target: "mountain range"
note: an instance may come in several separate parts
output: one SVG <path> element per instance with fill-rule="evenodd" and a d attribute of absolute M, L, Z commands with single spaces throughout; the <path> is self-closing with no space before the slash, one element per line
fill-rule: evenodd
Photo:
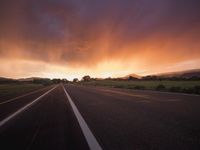
<path fill-rule="evenodd" d="M 168 78 L 166 77 L 170 78 L 168 77 L 174 77 L 187 78 L 196 77 L 200 77 L 200 69 L 191 69 L 193 70 L 189 70 L 174 72 L 170 72 L 158 74 L 152 74 L 147 76 L 154 76 Z M 136 74 L 130 74 L 122 78 L 126 79 L 130 77 L 131 75 L 131 77 L 141 79 L 142 77 L 146 77 L 144 76 L 140 76 Z"/>

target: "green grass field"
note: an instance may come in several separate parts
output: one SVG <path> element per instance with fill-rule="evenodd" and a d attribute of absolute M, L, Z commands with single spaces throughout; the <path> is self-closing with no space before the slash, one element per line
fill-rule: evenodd
<path fill-rule="evenodd" d="M 0 99 L 6 99 L 13 98 L 13 97 L 21 95 L 26 93 L 29 92 L 36 90 L 40 88 L 45 87 L 41 84 L 34 84 L 18 83 L 14 83 L 12 84 L 0 84 Z"/>
<path fill-rule="evenodd" d="M 119 81 L 107 80 L 103 80 L 101 81 L 97 81 L 81 82 L 81 84 L 86 85 L 100 86 L 104 86 L 118 88 L 135 89 L 152 90 L 167 91 L 172 92 L 191 93 L 196 94 L 200 94 L 200 81 L 141 81 Z"/>

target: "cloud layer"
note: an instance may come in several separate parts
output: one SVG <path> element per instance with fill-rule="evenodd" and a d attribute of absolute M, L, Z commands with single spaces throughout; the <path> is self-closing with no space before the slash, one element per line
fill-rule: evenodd
<path fill-rule="evenodd" d="M 84 0 L 17 0 L 1 0 L 0 5 L 0 57 L 9 61 L 18 60 L 25 60 L 46 63 L 59 66 L 76 68 L 80 67 L 91 68 L 96 68 L 98 65 L 108 61 L 118 61 L 127 65 L 135 64 L 143 70 L 155 68 L 158 65 L 162 65 L 182 63 L 186 61 L 196 60 L 200 59 L 200 2 L 199 0 L 131 0 Z"/>

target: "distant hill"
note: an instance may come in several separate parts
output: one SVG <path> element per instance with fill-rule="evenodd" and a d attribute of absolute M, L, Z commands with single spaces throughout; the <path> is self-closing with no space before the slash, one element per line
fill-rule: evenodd
<path fill-rule="evenodd" d="M 0 78 L 0 83 L 6 83 L 17 82 L 17 80 L 9 78 L 1 77 Z"/>
<path fill-rule="evenodd" d="M 158 77 L 169 78 L 173 77 L 182 78 L 189 78 L 196 77 L 200 78 L 200 69 L 191 69 L 193 70 L 189 70 L 174 72 L 170 72 L 158 74 L 153 74 L 145 76 L 140 76 L 136 74 L 130 74 L 121 78 L 122 79 L 128 79 L 131 75 L 131 77 L 139 79 L 143 78 L 152 77 Z"/>
<path fill-rule="evenodd" d="M 21 78 L 17 80 L 20 81 L 33 81 L 38 79 L 39 80 L 44 78 L 36 77 L 31 77 L 29 78 Z"/>
<path fill-rule="evenodd" d="M 2 77 L 0 77 L 0 83 L 6 83 L 19 82 L 33 82 L 35 80 L 44 80 L 49 78 L 32 77 L 28 78 L 26 78 L 14 79 Z"/>
<path fill-rule="evenodd" d="M 200 69 L 192 69 L 194 70 L 189 70 L 177 72 L 172 72 L 166 73 L 158 74 L 155 76 L 166 77 L 178 77 L 187 78 L 196 77 L 200 77 Z"/>
<path fill-rule="evenodd" d="M 13 81 L 14 79 L 2 77 L 0 77 L 0 81 L 9 81 L 9 80 Z"/>
<path fill-rule="evenodd" d="M 25 82 L 37 80 L 43 80 L 44 78 L 44 80 L 49 78 L 34 77 L 26 78 L 14 79 L 10 78 L 0 77 L 0 82 L 7 81 L 16 81 Z"/>
<path fill-rule="evenodd" d="M 29 78 L 21 78 L 17 80 L 20 81 L 32 81 L 36 79 L 41 79 L 37 77 L 31 77 Z"/>
<path fill-rule="evenodd" d="M 136 74 L 128 74 L 130 75 L 125 75 L 127 76 L 121 78 L 126 79 L 128 79 L 131 75 L 131 77 L 139 79 L 143 77 Z"/>

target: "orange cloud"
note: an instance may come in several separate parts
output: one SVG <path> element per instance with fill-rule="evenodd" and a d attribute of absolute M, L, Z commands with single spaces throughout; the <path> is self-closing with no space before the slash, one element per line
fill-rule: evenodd
<path fill-rule="evenodd" d="M 50 76 L 48 77 L 65 76 L 71 78 L 77 74 L 78 77 L 88 74 L 99 77 L 112 76 L 121 76 L 130 73 L 149 74 L 159 72 L 199 68 L 200 54 L 200 30 L 199 9 L 198 11 L 199 2 L 195 0 L 188 2 L 182 1 L 180 6 L 178 1 L 166 0 L 161 1 L 155 0 L 150 2 L 146 0 L 136 0 L 132 1 L 126 0 L 123 4 L 118 0 L 114 2 L 108 2 L 104 0 L 100 2 L 95 1 L 90 3 L 86 2 L 84 4 L 79 1 L 68 1 L 60 0 L 56 1 L 32 0 L 20 0 L 17 4 L 8 0 L 4 0 L 0 2 L 0 36 L 0 52 L 1 66 L 0 76 L 22 77 L 25 76 Z M 16 71 L 12 72 L 13 66 Z"/>

